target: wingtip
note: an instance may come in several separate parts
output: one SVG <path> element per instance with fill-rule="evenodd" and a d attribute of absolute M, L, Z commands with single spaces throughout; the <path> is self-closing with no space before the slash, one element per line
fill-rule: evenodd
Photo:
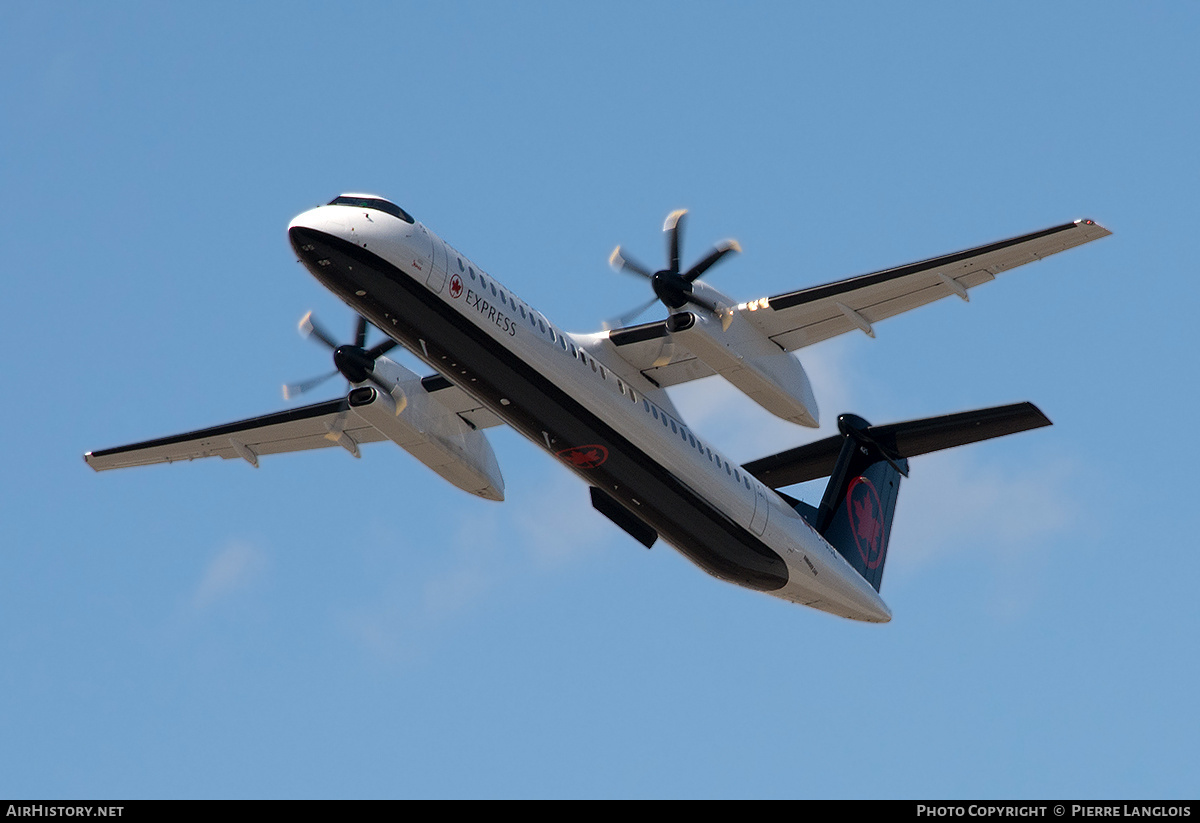
<path fill-rule="evenodd" d="M 1085 230 L 1094 232 L 1098 231 L 1101 237 L 1111 235 L 1113 232 L 1091 219 L 1079 219 L 1074 221 L 1074 225 L 1084 228 Z"/>

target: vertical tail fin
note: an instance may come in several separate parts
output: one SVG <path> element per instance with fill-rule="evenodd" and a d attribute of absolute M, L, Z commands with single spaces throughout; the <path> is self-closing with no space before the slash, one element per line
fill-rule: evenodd
<path fill-rule="evenodd" d="M 792 504 L 863 577 L 879 591 L 901 476 L 908 476 L 907 458 L 1050 425 L 1044 414 L 1028 402 L 872 427 L 863 418 L 847 413 L 837 418 L 840 434 L 745 464 L 743 468 L 773 490 L 829 475 L 830 479 L 818 509 L 796 500 Z"/>
<path fill-rule="evenodd" d="M 829 543 L 878 591 L 880 587 L 901 477 L 908 474 L 907 460 L 893 459 L 867 433 L 868 423 L 857 415 L 843 414 L 837 420 L 842 436 L 842 446 L 820 506 L 816 511 L 815 526 Z"/>

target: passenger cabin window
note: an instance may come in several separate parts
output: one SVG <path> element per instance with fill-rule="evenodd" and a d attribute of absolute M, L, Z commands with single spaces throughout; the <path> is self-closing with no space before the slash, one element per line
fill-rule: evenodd
<path fill-rule="evenodd" d="M 411 224 L 415 222 L 411 216 L 398 206 L 391 202 L 380 198 L 345 196 L 340 196 L 331 201 L 328 205 L 340 205 L 377 210 L 391 215 Z"/>

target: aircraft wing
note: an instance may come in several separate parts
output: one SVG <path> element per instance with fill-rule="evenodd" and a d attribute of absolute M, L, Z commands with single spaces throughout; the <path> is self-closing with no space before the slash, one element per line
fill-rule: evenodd
<path fill-rule="evenodd" d="M 952 295 L 968 300 L 968 290 L 993 279 L 996 274 L 1112 234 L 1091 220 L 1080 220 L 943 256 L 741 304 L 735 310 L 782 349 L 790 352 L 856 329 L 874 336 L 873 323 Z M 683 346 L 671 342 L 664 320 L 612 331 L 609 339 L 618 353 L 657 384 L 665 387 L 711 375 L 713 371 Z"/>
<path fill-rule="evenodd" d="M 785 350 L 792 351 L 856 329 L 872 334 L 871 324 L 951 295 L 967 299 L 967 290 L 994 279 L 996 274 L 1109 235 L 1109 231 L 1089 220 L 1081 220 L 971 249 L 840 281 L 767 298 L 765 311 L 761 299 L 738 308 L 750 321 Z"/>
<path fill-rule="evenodd" d="M 357 444 L 385 440 L 384 435 L 349 412 L 349 404 L 342 398 L 179 435 L 88 453 L 84 459 L 96 471 L 209 457 L 234 458 L 241 457 L 256 466 L 259 455 L 297 451 L 341 445 L 357 456 Z"/>

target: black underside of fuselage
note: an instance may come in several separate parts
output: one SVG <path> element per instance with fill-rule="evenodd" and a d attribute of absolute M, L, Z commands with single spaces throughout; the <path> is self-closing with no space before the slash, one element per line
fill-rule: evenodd
<path fill-rule="evenodd" d="M 563 462 L 588 483 L 609 493 L 686 556 L 714 576 L 761 591 L 777 591 L 788 582 L 787 566 L 779 555 L 676 478 L 591 410 L 466 320 L 422 283 L 367 249 L 318 231 L 294 226 L 289 235 L 297 255 L 318 280 L 348 304 L 450 380 L 464 388 L 531 441 L 556 455 L 571 447 L 602 446 L 609 457 L 596 468 L 582 468 Z M 516 335 L 534 333 L 518 324 Z"/>

